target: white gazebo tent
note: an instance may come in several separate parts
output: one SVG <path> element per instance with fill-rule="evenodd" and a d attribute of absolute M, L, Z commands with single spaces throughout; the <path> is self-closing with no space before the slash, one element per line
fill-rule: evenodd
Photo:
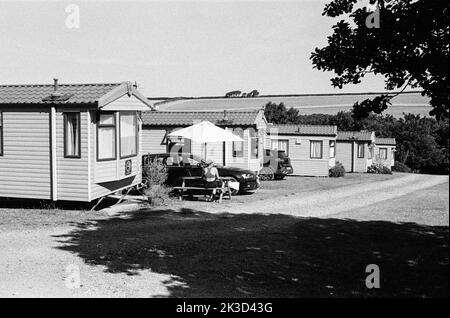
<path fill-rule="evenodd" d="M 180 137 L 187 138 L 204 145 L 204 159 L 207 160 L 206 155 L 207 151 L 206 145 L 210 142 L 240 142 L 244 141 L 242 138 L 228 131 L 216 126 L 208 121 L 203 121 L 193 125 L 173 132 L 167 135 L 170 137 Z"/>

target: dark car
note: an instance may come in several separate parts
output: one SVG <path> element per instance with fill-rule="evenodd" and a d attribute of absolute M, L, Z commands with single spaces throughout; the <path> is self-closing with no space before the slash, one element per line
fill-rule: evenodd
<path fill-rule="evenodd" d="M 280 180 L 284 179 L 286 175 L 293 173 L 293 168 L 291 164 L 290 158 L 287 156 L 285 151 L 281 150 L 274 150 L 266 149 L 264 152 L 263 168 L 260 173 L 261 177 L 265 179 L 273 179 Z"/>
<path fill-rule="evenodd" d="M 198 156 L 185 153 L 176 154 L 162 153 L 160 154 L 151 154 L 143 156 L 143 167 L 148 162 L 152 160 L 161 160 L 164 165 L 166 166 L 168 174 L 168 179 L 166 183 L 171 186 L 177 186 L 181 185 L 182 177 L 192 176 L 193 177 L 201 177 L 202 173 L 202 168 L 205 167 L 205 161 Z M 255 172 L 239 168 L 223 166 L 217 166 L 220 177 L 227 177 L 231 179 L 231 186 L 234 193 L 242 193 L 255 190 L 260 187 L 259 177 Z"/>

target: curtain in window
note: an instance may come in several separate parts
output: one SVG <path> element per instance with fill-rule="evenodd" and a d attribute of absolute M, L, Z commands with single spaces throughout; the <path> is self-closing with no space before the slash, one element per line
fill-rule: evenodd
<path fill-rule="evenodd" d="M 360 158 L 364 158 L 364 144 L 360 143 L 358 143 L 357 146 L 357 157 Z"/>
<path fill-rule="evenodd" d="M 105 159 L 111 159 L 115 158 L 115 127 L 102 127 L 98 129 L 98 157 L 100 160 Z"/>
<path fill-rule="evenodd" d="M 322 158 L 322 142 L 320 141 L 311 141 L 311 149 L 310 154 L 311 158 Z"/>
<path fill-rule="evenodd" d="M 120 137 L 121 157 L 135 156 L 137 153 L 137 118 L 135 112 L 130 114 L 120 114 Z"/>
<path fill-rule="evenodd" d="M 253 159 L 257 159 L 259 156 L 259 138 L 257 137 L 252 137 L 251 140 L 251 158 Z"/>
<path fill-rule="evenodd" d="M 385 160 L 387 159 L 387 149 L 385 148 L 380 148 L 379 151 L 379 158 Z"/>
<path fill-rule="evenodd" d="M 79 156 L 80 154 L 80 113 L 65 113 L 66 121 L 65 120 L 66 125 L 65 130 L 65 156 Z"/>
<path fill-rule="evenodd" d="M 243 157 L 243 154 L 244 142 L 239 141 L 237 142 L 233 142 L 232 147 L 233 157 Z M 233 134 L 234 134 L 242 138 L 244 138 L 244 133 L 242 129 L 241 128 L 237 128 L 233 130 Z"/>

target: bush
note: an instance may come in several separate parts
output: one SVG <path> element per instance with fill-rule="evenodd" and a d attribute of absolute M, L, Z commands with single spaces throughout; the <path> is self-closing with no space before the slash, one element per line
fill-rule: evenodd
<path fill-rule="evenodd" d="M 329 171 L 329 176 L 332 177 L 344 177 L 345 175 L 345 169 L 343 165 L 343 164 L 338 161 L 337 161 L 334 167 L 330 168 Z"/>
<path fill-rule="evenodd" d="M 162 205 L 169 200 L 169 194 L 172 190 L 172 189 L 164 185 L 153 185 L 148 187 L 145 191 L 145 195 L 147 196 L 149 204 L 152 206 L 160 206 Z"/>
<path fill-rule="evenodd" d="M 148 160 L 143 167 L 143 181 L 146 187 L 144 192 L 147 197 L 149 202 L 151 206 L 156 206 L 164 204 L 169 198 L 169 194 L 172 190 L 171 188 L 166 186 L 165 183 L 167 180 L 168 175 L 165 167 L 160 161 L 156 160 Z"/>
<path fill-rule="evenodd" d="M 400 172 L 410 173 L 412 170 L 405 164 L 401 162 L 397 161 L 395 161 L 395 164 L 393 168 L 393 171 Z"/>
<path fill-rule="evenodd" d="M 392 174 L 392 171 L 387 167 L 382 164 L 378 163 L 373 163 L 367 170 L 368 173 L 379 174 Z"/>

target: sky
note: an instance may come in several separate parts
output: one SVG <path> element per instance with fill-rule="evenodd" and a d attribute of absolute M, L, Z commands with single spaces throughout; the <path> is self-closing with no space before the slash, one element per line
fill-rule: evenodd
<path fill-rule="evenodd" d="M 141 91 L 149 97 L 164 96 L 220 96 L 231 90 L 249 91 L 256 89 L 262 94 L 291 94 L 383 91 L 383 78 L 369 77 L 358 85 L 351 85 L 341 90 L 333 88 L 329 82 L 334 73 L 319 71 L 313 68 L 309 57 L 314 48 L 325 46 L 327 37 L 335 20 L 321 15 L 327 1 L 315 0 L 267 1 L 165 1 L 62 1 L 10 1 L 0 0 L 0 84 L 51 84 L 56 76 L 63 83 L 90 83 L 136 81 Z M 70 3 L 79 7 L 79 27 L 69 28 L 66 24 L 73 16 L 73 11 L 65 12 Z"/>

